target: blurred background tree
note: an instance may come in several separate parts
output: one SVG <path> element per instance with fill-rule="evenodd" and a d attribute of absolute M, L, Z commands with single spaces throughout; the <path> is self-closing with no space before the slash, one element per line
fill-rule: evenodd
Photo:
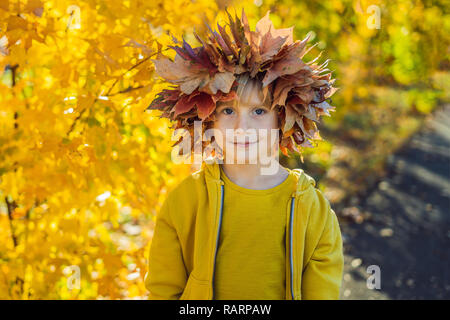
<path fill-rule="evenodd" d="M 1 0 L 0 9 L 0 299 L 87 299 L 146 298 L 143 282 L 155 215 L 169 190 L 192 170 L 188 165 L 174 165 L 171 160 L 171 132 L 167 120 L 157 118 L 157 112 L 143 113 L 158 91 L 166 86 L 155 75 L 151 59 L 159 51 L 172 58 L 174 50 L 167 50 L 174 37 L 196 44 L 192 28 L 202 34 L 205 30 L 204 20 L 214 27 L 217 22 L 227 21 L 224 6 L 234 7 L 239 16 L 244 7 L 252 27 L 270 9 L 275 28 L 295 26 L 296 39 L 302 39 L 309 31 L 317 45 L 306 57 L 306 61 L 324 51 L 324 57 L 333 59 L 329 65 L 340 89 L 332 100 L 337 111 L 319 127 L 325 140 L 310 150 L 305 150 L 305 164 L 297 156 L 281 159 L 289 167 L 301 167 L 320 180 L 320 186 L 333 203 L 347 205 L 352 196 L 362 192 L 382 174 L 386 157 L 404 143 L 434 109 L 449 98 L 449 47 L 450 22 L 447 4 L 443 1 L 296 1 L 292 0 L 218 1 L 197 0 L 153 1 L 131 0 L 126 1 L 80 0 L 74 3 L 64 0 Z M 71 281 L 79 275 L 79 285 L 70 286 Z"/>
<path fill-rule="evenodd" d="M 0 228 L 0 299 L 134 298 L 146 295 L 141 278 L 145 273 L 145 258 L 148 241 L 151 237 L 153 219 L 169 187 L 190 171 L 188 166 L 174 166 L 170 157 L 171 134 L 166 121 L 143 114 L 153 94 L 161 85 L 153 76 L 153 66 L 149 58 L 172 41 L 169 33 L 179 37 L 191 26 L 203 24 L 198 12 L 213 20 L 216 4 L 205 0 L 192 4 L 188 1 L 90 1 L 46 1 L 33 0 L 29 1 L 2 1 L 0 7 L 0 69 L 2 73 L 0 89 L 0 182 L 1 203 Z M 77 269 L 69 266 L 79 266 L 80 286 L 69 289 L 67 282 Z"/>

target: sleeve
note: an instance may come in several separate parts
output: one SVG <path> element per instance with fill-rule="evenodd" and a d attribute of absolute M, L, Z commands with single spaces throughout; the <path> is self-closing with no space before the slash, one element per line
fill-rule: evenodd
<path fill-rule="evenodd" d="M 179 299 L 185 287 L 187 280 L 187 274 L 183 260 L 181 247 L 176 230 L 170 216 L 170 201 L 167 197 L 157 217 L 153 236 L 150 247 L 148 261 L 148 269 L 144 279 L 145 286 L 149 292 L 149 300 L 175 300 Z"/>
<path fill-rule="evenodd" d="M 334 211 L 331 207 L 327 199 L 322 196 L 319 200 L 326 205 L 319 206 L 320 210 L 325 210 L 326 221 L 322 233 L 310 259 L 304 269 L 302 277 L 302 299 L 309 300 L 335 300 L 339 299 L 340 288 L 342 283 L 342 279 L 344 264 L 343 246 L 341 233 L 337 217 Z"/>

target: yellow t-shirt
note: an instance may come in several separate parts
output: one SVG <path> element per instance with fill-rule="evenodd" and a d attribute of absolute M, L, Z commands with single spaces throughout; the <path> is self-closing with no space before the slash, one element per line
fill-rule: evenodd
<path fill-rule="evenodd" d="M 214 280 L 215 300 L 234 300 L 238 299 L 259 300 L 285 300 L 285 255 L 286 217 L 289 198 L 295 189 L 295 178 L 292 172 L 281 184 L 269 189 L 261 190 L 247 189 L 236 184 L 229 179 L 220 165 L 221 174 L 224 184 L 224 199 L 222 221 L 217 254 Z"/>

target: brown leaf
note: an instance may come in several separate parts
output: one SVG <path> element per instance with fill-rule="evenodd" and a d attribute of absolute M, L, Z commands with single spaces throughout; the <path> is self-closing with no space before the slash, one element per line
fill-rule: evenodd
<path fill-rule="evenodd" d="M 212 95 L 212 98 L 214 102 L 220 101 L 222 102 L 231 101 L 238 97 L 237 96 L 236 91 L 231 91 L 228 93 L 223 93 L 222 91 L 218 91 L 215 95 Z"/>
<path fill-rule="evenodd" d="M 204 77 L 192 78 L 190 78 L 190 80 L 185 81 L 180 84 L 180 88 L 184 93 L 189 94 L 193 92 L 196 89 L 203 86 L 209 82 L 209 77 L 208 75 L 204 75 Z"/>
<path fill-rule="evenodd" d="M 241 19 L 238 18 L 236 12 L 235 15 L 235 19 L 233 19 L 226 9 L 227 14 L 229 19 L 230 25 L 231 30 L 234 38 L 238 46 L 242 48 L 246 45 L 248 45 L 248 43 L 245 36 L 244 29 L 242 22 L 243 17 L 242 16 L 245 15 L 244 10 L 242 8 L 242 12 Z"/>
<path fill-rule="evenodd" d="M 283 132 L 286 132 L 291 129 L 294 125 L 296 121 L 297 117 L 297 113 L 290 105 L 286 105 L 285 108 L 285 123 L 283 128 Z"/>
<path fill-rule="evenodd" d="M 329 91 L 324 95 L 324 98 L 327 99 L 331 96 L 338 90 L 341 88 L 331 87 Z"/>
<path fill-rule="evenodd" d="M 201 93 L 201 94 L 194 98 L 193 100 L 195 103 L 197 107 L 198 115 L 201 120 L 205 120 L 214 110 L 216 105 L 210 95 L 205 93 Z"/>
<path fill-rule="evenodd" d="M 311 120 L 302 115 L 298 117 L 297 117 L 296 121 L 305 136 L 311 139 L 318 139 L 319 137 L 317 134 L 317 127 L 314 121 Z"/>
<path fill-rule="evenodd" d="M 309 119 L 315 121 L 319 121 L 318 114 L 317 116 L 316 110 L 312 105 L 308 105 L 307 110 L 309 110 L 305 113 L 303 115 Z"/>
<path fill-rule="evenodd" d="M 233 83 L 235 79 L 234 74 L 230 72 L 225 72 L 223 73 L 216 73 L 213 78 L 209 83 L 209 87 L 212 93 L 212 94 L 216 94 L 218 89 L 222 91 L 222 92 L 227 93 L 229 92 Z"/>
<path fill-rule="evenodd" d="M 293 43 L 293 27 L 282 29 L 275 29 L 272 22 L 269 17 L 270 10 L 268 10 L 265 16 L 257 22 L 256 27 L 256 31 L 262 34 L 261 42 L 259 45 L 259 52 L 261 56 L 262 63 L 273 57 L 273 56 L 277 54 L 283 45 L 288 45 Z"/>
<path fill-rule="evenodd" d="M 214 33 L 218 41 L 221 45 L 221 46 L 227 54 L 231 54 L 237 58 L 238 58 L 238 54 L 229 37 L 224 28 L 222 28 L 218 23 L 218 27 L 220 34 L 219 36 L 215 31 Z"/>
<path fill-rule="evenodd" d="M 176 117 L 180 114 L 185 113 L 191 110 L 194 106 L 194 102 L 189 100 L 190 96 L 189 95 L 185 95 L 180 99 L 178 101 L 174 106 L 175 112 L 174 117 Z"/>
<path fill-rule="evenodd" d="M 303 50 L 307 40 L 309 37 L 302 41 L 297 41 L 293 44 L 287 47 L 286 51 L 283 55 L 283 57 L 276 61 L 271 68 L 267 71 L 263 80 L 263 86 L 267 85 L 279 77 L 285 75 L 293 74 L 301 70 L 306 64 L 298 57 Z"/>
<path fill-rule="evenodd" d="M 324 101 L 318 104 L 312 104 L 312 106 L 318 110 L 318 114 L 321 115 L 331 116 L 332 115 L 328 112 L 331 111 L 336 111 L 334 106 L 329 105 L 326 101 Z"/>
<path fill-rule="evenodd" d="M 186 94 L 190 94 L 197 88 L 208 83 L 210 79 L 207 70 L 202 68 L 197 65 L 193 65 L 188 61 L 184 60 L 178 53 L 173 62 L 169 59 L 164 57 L 159 59 L 150 59 L 155 63 L 156 72 L 167 81 L 175 84 L 179 84 L 182 92 Z"/>
<path fill-rule="evenodd" d="M 308 104 L 313 100 L 314 96 L 314 89 L 308 86 L 306 87 L 297 87 L 292 89 L 293 93 L 299 98 L 301 102 L 292 102 L 295 103 L 303 103 L 307 105 Z"/>
<path fill-rule="evenodd" d="M 164 57 L 159 59 L 151 59 L 155 65 L 155 69 L 159 76 L 164 77 L 167 81 L 171 81 L 181 79 L 190 76 L 188 68 L 188 63 L 185 59 L 181 59 L 179 55 L 176 55 L 174 61 L 172 61 L 168 58 Z"/>
<path fill-rule="evenodd" d="M 295 86 L 295 83 L 288 81 L 283 81 L 283 79 L 279 79 L 276 84 L 275 87 L 273 95 L 272 108 L 276 105 L 285 105 L 286 100 L 288 96 L 289 91 Z"/>

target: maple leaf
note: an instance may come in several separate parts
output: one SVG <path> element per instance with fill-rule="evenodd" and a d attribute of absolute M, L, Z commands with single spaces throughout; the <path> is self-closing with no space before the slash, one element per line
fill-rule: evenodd
<path fill-rule="evenodd" d="M 226 45 L 220 51 L 218 42 L 216 41 L 219 36 L 217 33 L 214 33 L 216 36 L 210 38 L 211 43 L 205 42 L 194 30 L 194 35 L 197 39 L 203 46 L 205 49 L 205 51 L 212 63 L 217 66 L 218 71 L 221 72 L 229 71 L 232 72 L 234 71 L 234 63 L 231 62 L 227 56 L 234 54 Z"/>
<path fill-rule="evenodd" d="M 281 29 L 275 29 L 272 22 L 269 17 L 270 10 L 268 10 L 265 16 L 257 22 L 256 27 L 256 32 L 261 35 L 260 40 L 258 44 L 258 55 L 259 65 L 254 67 L 254 69 L 259 69 L 260 65 L 267 61 L 277 54 L 284 45 L 289 45 L 293 43 L 293 27 Z"/>
<path fill-rule="evenodd" d="M 304 87 L 296 87 L 292 89 L 293 95 L 289 100 L 290 103 L 294 103 L 309 104 L 313 99 L 315 95 L 314 90 L 312 87 L 306 86 Z"/>
<path fill-rule="evenodd" d="M 286 105 L 285 108 L 285 123 L 283 128 L 283 132 L 286 132 L 291 129 L 294 125 L 298 116 L 297 112 L 295 111 L 291 105 Z"/>
<path fill-rule="evenodd" d="M 191 110 L 194 106 L 194 102 L 189 100 L 190 96 L 188 95 L 183 95 L 176 103 L 174 106 L 174 108 L 175 114 L 174 112 L 174 117 L 176 117 L 180 114 L 185 113 Z"/>
<path fill-rule="evenodd" d="M 318 139 L 319 137 L 317 134 L 318 131 L 315 122 L 302 115 L 301 115 L 296 118 L 296 122 L 301 129 L 304 135 L 309 138 L 312 139 Z"/>
<path fill-rule="evenodd" d="M 180 85 L 180 90 L 186 94 L 190 94 L 198 87 L 203 84 L 206 84 L 209 80 L 209 76 L 208 71 L 197 65 L 193 65 L 188 61 L 183 59 L 178 53 L 173 61 L 165 57 L 157 59 L 151 59 L 154 63 L 156 72 L 168 82 Z"/>
<path fill-rule="evenodd" d="M 167 81 L 179 85 L 182 92 L 186 94 L 190 94 L 198 88 L 205 93 L 214 94 L 219 90 L 228 93 L 235 78 L 233 72 L 227 71 L 221 72 L 217 72 L 217 67 L 209 68 L 209 64 L 203 61 L 209 60 L 209 55 L 215 55 L 214 50 L 208 50 L 209 54 L 201 48 L 193 49 L 185 42 L 185 50 L 178 50 L 173 62 L 164 56 L 158 59 L 150 59 L 155 63 L 156 72 Z M 222 63 L 223 69 L 233 70 L 232 64 Z"/>
<path fill-rule="evenodd" d="M 174 112 L 174 117 L 176 117 L 180 114 L 188 112 L 192 110 L 195 106 L 198 113 L 199 118 L 202 120 L 206 119 L 214 110 L 215 106 L 215 102 L 211 96 L 212 95 L 196 90 L 192 95 L 186 95 L 182 96 L 174 106 L 175 114 Z"/>
<path fill-rule="evenodd" d="M 242 10 L 241 21 L 245 37 L 249 45 L 249 49 L 246 50 L 249 51 L 249 57 L 247 60 L 249 66 L 250 76 L 254 77 L 258 71 L 260 63 L 262 62 L 259 50 L 259 44 L 262 36 L 260 33 L 250 30 L 249 22 L 245 14 L 244 10 Z"/>
<path fill-rule="evenodd" d="M 319 119 L 318 115 L 314 106 L 310 104 L 310 105 L 307 106 L 307 112 L 304 113 L 303 116 L 311 120 L 318 122 L 319 120 Z"/>
<path fill-rule="evenodd" d="M 228 93 L 230 90 L 235 78 L 234 74 L 231 72 L 225 72 L 221 73 L 216 73 L 212 79 L 208 82 L 208 85 L 206 89 L 200 91 L 203 91 L 212 94 L 216 94 L 218 90 L 220 90 L 225 93 Z"/>
<path fill-rule="evenodd" d="M 226 32 L 227 31 L 223 28 L 218 24 L 217 24 L 220 34 L 220 36 L 217 32 L 213 32 L 213 33 L 220 44 L 222 48 L 227 55 L 232 55 L 237 58 L 238 58 L 238 54 L 234 44 L 232 43 L 230 38 Z"/>
<path fill-rule="evenodd" d="M 331 116 L 332 115 L 328 112 L 331 111 L 336 111 L 334 106 L 331 106 L 328 102 L 324 101 L 318 104 L 313 104 L 313 105 L 317 110 L 318 114 L 321 115 Z"/>
<path fill-rule="evenodd" d="M 279 77 L 285 75 L 293 74 L 299 71 L 305 67 L 305 63 L 299 58 L 303 53 L 305 49 L 306 44 L 309 39 L 310 35 L 308 35 L 305 39 L 301 41 L 297 41 L 292 44 L 285 46 L 286 50 L 281 50 L 274 58 L 274 62 L 272 67 L 268 69 L 264 77 L 263 82 L 263 86 L 267 85 Z"/>
<path fill-rule="evenodd" d="M 245 35 L 244 28 L 241 22 L 241 19 L 238 18 L 236 13 L 235 15 L 235 19 L 233 19 L 225 7 L 225 10 L 228 16 L 230 29 L 232 33 L 234 39 L 237 45 L 241 50 L 245 50 L 245 48 L 249 46 L 249 44 Z M 244 63 L 240 60 L 239 59 L 240 65 Z M 244 9 L 242 9 L 242 13 L 244 13 Z"/>
<path fill-rule="evenodd" d="M 191 62 L 191 65 L 197 65 L 202 68 L 207 69 L 208 73 L 213 74 L 218 68 L 212 64 L 208 57 L 208 55 L 203 47 L 198 47 L 194 49 L 183 39 L 182 47 L 174 46 L 167 46 L 173 49 L 184 59 Z"/>
<path fill-rule="evenodd" d="M 157 98 L 154 99 L 147 109 L 149 109 L 166 110 L 168 106 L 173 106 L 179 98 L 181 91 L 177 89 L 175 90 L 165 89 L 163 90 L 157 94 Z"/>
<path fill-rule="evenodd" d="M 218 91 L 214 96 L 213 94 L 212 98 L 214 101 L 215 102 L 221 101 L 222 102 L 231 101 L 237 98 L 236 90 L 235 92 L 234 90 L 227 93 L 225 93 L 221 91 Z M 236 83 L 237 82 L 233 83 L 236 84 Z"/>

